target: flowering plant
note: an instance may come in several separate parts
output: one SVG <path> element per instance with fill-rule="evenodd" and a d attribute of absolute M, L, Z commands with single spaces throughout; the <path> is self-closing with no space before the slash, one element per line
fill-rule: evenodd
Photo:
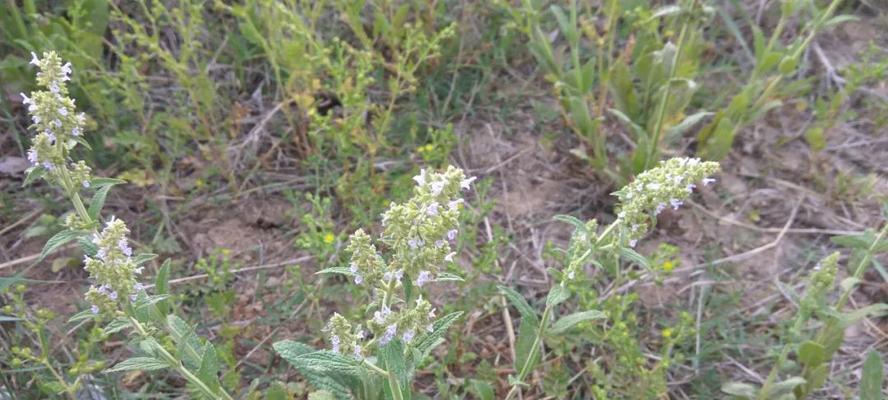
<path fill-rule="evenodd" d="M 401 399 L 410 398 L 410 379 L 414 370 L 442 339 L 446 330 L 462 313 L 456 312 L 437 319 L 433 305 L 423 296 L 423 289 L 431 282 L 462 280 L 458 276 L 446 272 L 442 267 L 452 262 L 455 254 L 453 246 L 458 234 L 459 215 L 464 201 L 459 191 L 468 189 L 475 178 L 466 178 L 461 170 L 452 166 L 440 173 L 422 171 L 413 179 L 417 182 L 411 199 L 401 204 L 392 204 L 382 217 L 383 231 L 375 244 L 370 235 L 360 229 L 350 236 L 346 250 L 352 255 L 348 267 L 329 268 L 318 272 L 348 275 L 354 283 L 364 288 L 369 299 L 360 312 L 368 318 L 361 324 L 355 325 L 337 312 L 331 317 L 325 330 L 331 349 L 317 351 L 306 345 L 288 340 L 275 343 L 274 348 L 317 388 L 339 398 L 355 397 L 362 399 L 386 398 Z M 384 257 L 377 245 L 388 254 Z"/>
<path fill-rule="evenodd" d="M 111 217 L 106 220 L 103 228 L 99 230 L 102 219 L 100 214 L 110 187 L 124 182 L 116 179 L 90 177 L 90 169 L 83 160 L 74 161 L 72 153 L 78 143 L 86 145 L 82 138 L 86 114 L 76 113 L 75 100 L 69 97 L 66 84 L 72 72 L 71 64 L 63 62 L 55 52 L 46 52 L 41 59 L 33 52 L 31 64 L 38 66 L 37 84 L 44 89 L 22 96 L 33 121 L 31 128 L 38 132 L 27 155 L 32 164 L 26 179 L 26 184 L 38 178 L 60 187 L 73 204 L 75 212 L 64 218 L 65 229 L 48 240 L 42 252 L 42 258 L 70 241 L 79 241 L 85 255 L 83 261 L 92 284 L 85 297 L 91 304 L 90 308 L 72 317 L 72 321 L 93 319 L 97 322 L 108 321 L 104 329 L 104 336 L 129 329 L 142 355 L 125 360 L 107 371 L 174 369 L 185 378 L 196 397 L 210 399 L 231 398 L 222 387 L 218 375 L 219 369 L 215 349 L 212 344 L 199 338 L 182 318 L 172 314 L 167 300 L 169 265 L 164 263 L 154 284 L 156 295 L 148 295 L 138 277 L 143 271 L 143 265 L 157 256 L 150 254 L 134 254 L 128 238 L 129 230 L 123 220 Z M 65 393 L 73 399 L 81 380 L 58 382 Z M 81 193 L 88 190 L 93 191 L 88 208 L 84 203 Z"/>

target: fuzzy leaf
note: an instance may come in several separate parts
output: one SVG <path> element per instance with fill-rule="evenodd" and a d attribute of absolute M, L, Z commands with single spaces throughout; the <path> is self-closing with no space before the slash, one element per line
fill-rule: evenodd
<path fill-rule="evenodd" d="M 862 375 L 860 385 L 860 400 L 883 400 L 882 391 L 882 387 L 885 375 L 883 362 L 879 354 L 876 350 L 870 350 L 864 362 L 862 370 Z"/>
<path fill-rule="evenodd" d="M 801 344 L 798 349 L 797 355 L 800 363 L 810 368 L 818 366 L 826 361 L 826 352 L 824 346 L 818 343 L 809 340 Z"/>
<path fill-rule="evenodd" d="M 464 312 L 459 311 L 457 312 L 451 313 L 435 321 L 432 327 L 432 332 L 425 335 L 417 341 L 414 347 L 419 352 L 420 356 L 413 360 L 413 365 L 418 366 L 421 361 L 433 350 L 435 346 L 441 343 L 447 330 Z"/>
<path fill-rule="evenodd" d="M 92 220 L 98 220 L 99 215 L 104 205 L 107 195 L 113 184 L 100 186 L 91 200 L 88 210 L 88 214 Z"/>
<path fill-rule="evenodd" d="M 410 389 L 409 385 L 410 379 L 409 372 L 404 355 L 404 348 L 400 340 L 394 340 L 379 350 L 379 360 L 382 367 L 391 374 L 388 378 L 389 390 L 401 393 L 401 395 L 393 398 L 402 398 L 410 393 Z"/>
<path fill-rule="evenodd" d="M 743 398 L 750 399 L 754 398 L 759 390 L 756 387 L 750 384 L 739 382 L 729 382 L 722 385 L 721 389 L 724 393 Z"/>
<path fill-rule="evenodd" d="M 351 393 L 346 384 L 347 380 L 333 372 L 323 369 L 317 369 L 312 366 L 312 357 L 304 357 L 307 355 L 320 352 L 310 346 L 297 342 L 289 340 L 285 340 L 273 343 L 273 348 L 280 356 L 291 364 L 299 373 L 303 375 L 310 384 L 317 389 L 321 390 L 325 390 L 333 394 L 338 399 L 352 399 Z"/>
<path fill-rule="evenodd" d="M 500 291 L 506 298 L 519 312 L 522 318 L 533 322 L 538 325 L 539 318 L 534 310 L 527 302 L 522 295 L 513 289 L 503 286 L 497 286 Z"/>
<path fill-rule="evenodd" d="M 563 333 L 579 323 L 584 321 L 607 318 L 603 312 L 596 310 L 588 310 L 567 315 L 554 322 L 547 330 L 548 333 L 555 334 L 557 335 Z"/>
<path fill-rule="evenodd" d="M 109 373 L 134 370 L 149 371 L 170 368 L 171 366 L 161 360 L 151 357 L 133 357 L 117 364 L 113 367 L 105 371 L 105 373 Z"/>
<path fill-rule="evenodd" d="M 462 282 L 466 281 L 461 277 L 455 274 L 444 272 L 439 272 L 436 277 L 435 280 L 437 282 L 446 282 L 451 281 Z"/>
<path fill-rule="evenodd" d="M 341 274 L 351 276 L 355 276 L 348 267 L 331 267 L 316 272 L 315 275 L 326 274 Z"/>
<path fill-rule="evenodd" d="M 154 288 L 155 292 L 158 296 L 170 294 L 169 281 L 171 263 L 169 259 L 166 259 L 159 269 L 155 278 L 155 286 Z M 162 314 L 169 314 L 170 310 L 169 302 L 163 300 L 158 303 L 158 308 Z"/>
<path fill-rule="evenodd" d="M 644 268 L 649 270 L 652 268 L 648 259 L 631 248 L 624 247 L 620 249 L 620 253 L 621 257 L 626 259 Z"/>
<path fill-rule="evenodd" d="M 47 241 L 40 255 L 39 260 L 43 260 L 45 257 L 53 252 L 63 245 L 69 242 L 85 235 L 85 232 L 66 229 L 57 233 Z"/>
<path fill-rule="evenodd" d="M 551 288 L 547 296 L 546 303 L 547 307 L 557 305 L 562 303 L 568 299 L 570 295 L 570 291 L 565 287 L 561 285 L 557 285 Z"/>
<path fill-rule="evenodd" d="M 539 323 L 535 320 L 522 319 L 515 347 L 516 356 L 514 367 L 518 374 L 517 379 L 522 382 L 534 369 L 540 358 L 539 347 L 539 343 L 536 339 Z"/>

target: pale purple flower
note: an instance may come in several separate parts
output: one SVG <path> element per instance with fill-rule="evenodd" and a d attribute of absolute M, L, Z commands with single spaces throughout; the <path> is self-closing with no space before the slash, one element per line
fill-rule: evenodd
<path fill-rule="evenodd" d="M 656 191 L 660 189 L 661 185 L 659 183 L 653 182 L 655 183 L 650 183 L 646 185 L 646 189 L 652 191 Z"/>
<path fill-rule="evenodd" d="M 456 229 L 452 229 L 447 232 L 447 238 L 452 241 L 455 240 L 458 234 L 458 232 Z"/>
<path fill-rule="evenodd" d="M 121 238 L 118 242 L 118 247 L 122 253 L 128 257 L 132 255 L 132 250 L 130 246 L 128 245 L 127 240 L 126 238 Z"/>
<path fill-rule="evenodd" d="M 353 355 L 356 360 L 359 361 L 363 360 L 362 349 L 360 345 L 356 344 L 354 348 Z"/>
<path fill-rule="evenodd" d="M 98 293 L 103 294 L 107 294 L 107 292 L 108 286 L 103 284 L 96 289 Z"/>
<path fill-rule="evenodd" d="M 69 76 L 72 72 L 72 66 L 70 62 L 68 62 L 62 66 L 61 71 L 63 74 L 63 80 L 68 81 L 66 80 L 70 80 Z"/>
<path fill-rule="evenodd" d="M 41 117 L 37 115 L 32 115 L 32 120 L 34 123 L 35 124 L 39 124 L 41 121 Z"/>
<path fill-rule="evenodd" d="M 99 312 L 99 307 L 96 305 L 92 305 L 90 309 L 90 310 L 92 313 L 93 314 L 98 314 Z"/>
<path fill-rule="evenodd" d="M 419 272 L 418 276 L 415 281 L 416 286 L 421 287 L 426 283 L 431 281 L 432 280 L 432 276 L 430 272 L 425 270 Z"/>
<path fill-rule="evenodd" d="M 44 161 L 43 163 L 43 167 L 48 170 L 53 170 L 55 166 L 54 165 L 51 161 Z"/>
<path fill-rule="evenodd" d="M 57 138 L 56 137 L 52 132 L 48 131 L 45 132 L 45 133 L 50 143 L 53 144 L 55 143 Z"/>
<path fill-rule="evenodd" d="M 426 171 L 425 169 L 421 169 L 420 174 L 416 176 L 413 177 L 413 180 L 416 181 L 417 185 L 421 186 L 425 184 L 426 178 Z"/>
<path fill-rule="evenodd" d="M 448 204 L 448 208 L 452 211 L 456 211 L 461 203 L 463 202 L 463 199 L 458 199 L 456 200 L 450 201 Z"/>
<path fill-rule="evenodd" d="M 137 291 L 141 291 L 145 289 L 144 285 L 140 282 L 134 283 L 133 290 Z"/>
<path fill-rule="evenodd" d="M 440 248 L 444 246 L 447 243 L 443 240 L 437 240 L 435 243 L 436 248 Z"/>
<path fill-rule="evenodd" d="M 407 331 L 402 334 L 402 340 L 406 345 L 406 343 L 410 343 L 413 339 L 415 335 L 415 331 L 412 329 Z"/>
<path fill-rule="evenodd" d="M 77 114 L 75 118 L 76 118 L 76 122 L 81 125 L 85 123 L 86 119 L 86 114 L 81 112 L 82 113 Z"/>
<path fill-rule="evenodd" d="M 711 183 L 715 183 L 716 181 L 716 179 L 710 178 L 704 178 L 703 177 L 702 182 L 704 186 L 708 186 Z"/>
<path fill-rule="evenodd" d="M 74 127 L 71 132 L 72 136 L 78 137 L 79 136 L 82 134 L 82 129 L 79 127 Z"/>
<path fill-rule="evenodd" d="M 574 270 L 570 270 L 568 274 L 568 279 L 573 280 L 575 277 L 575 272 Z"/>
<path fill-rule="evenodd" d="M 659 203 L 656 208 L 655 211 L 655 216 L 660 214 L 666 207 L 666 204 L 662 203 Z"/>
<path fill-rule="evenodd" d="M 383 335 L 380 339 L 379 342 L 381 346 L 388 344 L 394 338 L 397 333 L 397 326 L 394 324 L 390 324 L 386 329 Z"/>
<path fill-rule="evenodd" d="M 670 204 L 673 208 L 675 210 L 679 209 L 679 208 L 683 203 L 681 200 L 677 199 L 670 199 Z"/>
<path fill-rule="evenodd" d="M 443 190 L 444 186 L 444 182 L 440 181 L 436 181 L 431 184 L 431 194 L 434 196 L 438 196 Z"/>
<path fill-rule="evenodd" d="M 134 269 L 134 273 L 137 274 L 142 274 L 144 267 L 138 267 Z"/>
<path fill-rule="evenodd" d="M 108 297 L 112 300 L 116 300 L 118 296 L 117 292 L 115 291 L 111 291 L 108 295 Z"/>
<path fill-rule="evenodd" d="M 351 273 L 357 274 L 358 272 L 358 268 L 356 263 L 354 262 L 352 262 L 349 269 Z"/>
<path fill-rule="evenodd" d="M 689 193 L 693 191 L 696 187 L 696 185 L 692 183 L 687 185 L 686 189 Z"/>
<path fill-rule="evenodd" d="M 354 280 L 355 284 L 359 285 L 362 284 L 363 280 L 363 276 L 358 274 L 356 274 L 354 278 Z"/>
<path fill-rule="evenodd" d="M 37 53 L 31 52 L 32 59 L 31 60 L 29 63 L 29 64 L 34 65 L 39 65 L 40 60 L 38 58 L 36 54 Z"/>
<path fill-rule="evenodd" d="M 461 181 L 460 184 L 461 189 L 465 190 L 469 189 L 471 184 L 478 178 L 475 177 L 471 177 Z"/>
<path fill-rule="evenodd" d="M 129 297 L 131 302 L 133 303 L 136 302 L 137 298 L 138 298 L 137 294 L 131 294 Z"/>
<path fill-rule="evenodd" d="M 90 183 L 88 180 L 83 180 L 82 182 L 82 186 L 85 188 L 89 188 L 91 184 Z"/>
<path fill-rule="evenodd" d="M 356 337 L 358 339 L 363 340 L 365 336 L 365 334 L 364 330 L 361 330 L 357 332 Z"/>
<path fill-rule="evenodd" d="M 58 113 L 63 116 L 67 116 L 68 114 L 68 109 L 64 107 L 60 107 L 58 110 Z"/>
<path fill-rule="evenodd" d="M 457 254 L 454 252 L 452 252 L 448 254 L 444 257 L 444 260 L 448 262 L 452 262 L 453 261 L 453 257 Z"/>
<path fill-rule="evenodd" d="M 107 254 L 107 250 L 103 248 L 100 248 L 97 250 L 96 257 L 104 261 L 106 261 Z"/>
<path fill-rule="evenodd" d="M 338 335 L 333 335 L 331 338 L 332 350 L 333 352 L 338 353 L 340 352 L 340 339 Z"/>
<path fill-rule="evenodd" d="M 394 272 L 394 277 L 396 281 L 400 282 L 403 276 L 404 271 L 402 270 L 404 269 L 399 269 Z"/>
<path fill-rule="evenodd" d="M 54 124 L 56 128 L 60 128 L 62 126 L 62 122 L 58 119 L 54 119 L 56 120 L 53 120 L 53 126 Z"/>
<path fill-rule="evenodd" d="M 30 161 L 32 165 L 37 165 L 38 163 L 38 157 L 36 149 L 32 148 L 28 151 L 27 156 L 29 163 Z"/>
<path fill-rule="evenodd" d="M 58 84 L 56 82 L 52 82 L 50 85 L 50 91 L 53 93 L 57 94 L 60 92 L 60 88 Z"/>
<path fill-rule="evenodd" d="M 417 240 L 413 239 L 409 239 L 408 241 L 408 245 L 411 249 L 415 249 L 418 247 L 418 243 Z"/>
<path fill-rule="evenodd" d="M 22 97 L 22 104 L 27 104 L 25 105 L 32 104 L 32 100 L 27 96 L 23 93 L 20 93 L 20 97 Z"/>
<path fill-rule="evenodd" d="M 635 247 L 637 243 L 637 239 L 631 239 L 629 242 L 630 247 Z"/>
<path fill-rule="evenodd" d="M 439 206 L 437 202 L 432 202 L 428 207 L 425 213 L 429 216 L 434 216 L 438 215 L 439 211 L 438 210 Z"/>

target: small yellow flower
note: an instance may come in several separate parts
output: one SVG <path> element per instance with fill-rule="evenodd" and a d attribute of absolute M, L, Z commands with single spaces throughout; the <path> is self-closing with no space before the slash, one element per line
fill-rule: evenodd
<path fill-rule="evenodd" d="M 222 248 L 220 252 L 224 257 L 228 257 L 231 255 L 232 251 L 231 249 L 227 248 Z"/>
<path fill-rule="evenodd" d="M 328 244 L 332 244 L 334 242 L 335 238 L 335 236 L 331 233 L 326 233 L 323 238 L 324 243 Z"/>
<path fill-rule="evenodd" d="M 672 271 L 674 268 L 674 262 L 670 260 L 666 260 L 668 261 L 663 262 L 662 267 L 663 271 L 667 272 L 667 273 Z"/>
<path fill-rule="evenodd" d="M 673 332 L 671 328 L 664 328 L 661 332 L 662 337 L 666 339 L 669 339 L 672 335 Z"/>

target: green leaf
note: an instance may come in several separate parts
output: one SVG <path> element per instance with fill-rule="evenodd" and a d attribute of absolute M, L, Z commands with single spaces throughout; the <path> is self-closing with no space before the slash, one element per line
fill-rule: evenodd
<path fill-rule="evenodd" d="M 488 382 L 475 379 L 471 379 L 469 382 L 469 387 L 471 391 L 474 395 L 476 399 L 481 400 L 495 400 L 495 392 L 493 386 Z"/>
<path fill-rule="evenodd" d="M 136 255 L 133 259 L 133 263 L 137 266 L 138 266 L 154 259 L 158 257 L 158 255 L 157 254 L 145 253 L 144 253 Z"/>
<path fill-rule="evenodd" d="M 22 185 L 22 188 L 31 184 L 36 180 L 44 176 L 47 170 L 41 166 L 35 166 L 27 170 L 27 174 Z"/>
<path fill-rule="evenodd" d="M 862 375 L 860 385 L 860 400 L 883 400 L 882 389 L 885 374 L 883 362 L 879 354 L 876 350 L 870 350 L 864 362 L 862 370 Z"/>
<path fill-rule="evenodd" d="M 306 355 L 318 352 L 317 350 L 308 345 L 290 340 L 283 340 L 273 344 L 273 348 L 282 358 L 288 362 L 301 374 L 302 374 L 311 385 L 320 390 L 325 390 L 334 394 L 337 399 L 352 399 L 351 393 L 347 385 L 348 380 L 332 371 L 318 370 L 309 366 L 311 358 L 301 358 Z"/>
<path fill-rule="evenodd" d="M 605 319 L 607 315 L 602 312 L 597 310 L 590 310 L 586 311 L 578 312 L 564 316 L 552 324 L 547 330 L 548 333 L 555 334 L 557 335 L 563 333 L 579 323 L 584 321 L 600 319 Z"/>
<path fill-rule="evenodd" d="M 98 187 L 111 186 L 128 183 L 126 181 L 121 179 L 102 177 L 95 177 L 90 180 L 91 187 L 100 188 Z"/>
<path fill-rule="evenodd" d="M 621 257 L 627 259 L 632 262 L 646 269 L 651 270 L 652 268 L 647 258 L 638 253 L 634 250 L 628 247 L 624 247 L 620 249 L 620 253 Z"/>
<path fill-rule="evenodd" d="M 211 343 L 207 343 L 204 348 L 201 358 L 201 363 L 196 376 L 213 391 L 218 392 L 221 387 L 218 377 L 219 367 L 218 356 L 214 347 Z"/>
<path fill-rule="evenodd" d="M 818 366 L 826 361 L 826 350 L 824 346 L 811 340 L 808 340 L 800 345 L 798 349 L 797 354 L 800 363 L 810 368 Z"/>
<path fill-rule="evenodd" d="M 324 390 L 316 391 L 309 393 L 308 400 L 334 400 L 337 398 L 331 392 Z M 273 397 L 276 399 L 286 400 L 288 398 L 286 392 L 283 392 L 283 397 Z M 270 394 L 267 394 L 266 399 L 267 400 L 271 399 Z"/>
<path fill-rule="evenodd" d="M 500 291 L 506 298 L 519 312 L 523 319 L 532 321 L 538 325 L 538 321 L 539 319 L 536 313 L 526 301 L 523 296 L 513 289 L 503 286 L 497 286 Z"/>
<path fill-rule="evenodd" d="M 0 322 L 12 322 L 19 321 L 22 319 L 17 317 L 12 316 L 8 316 L 0 314 Z"/>
<path fill-rule="evenodd" d="M 715 114 L 711 112 L 701 111 L 686 117 L 678 124 L 669 128 L 665 132 L 665 136 L 668 138 L 674 138 L 678 137 L 682 135 L 686 132 L 692 127 L 698 123 L 704 118 Z"/>
<path fill-rule="evenodd" d="M 286 387 L 283 383 L 279 382 L 273 382 L 268 388 L 265 392 L 265 400 L 289 400 L 289 395 Z M 333 397 L 332 393 L 326 391 L 312 392 L 308 397 L 309 399 L 326 400 L 335 400 L 335 397 Z M 311 397 L 316 393 L 325 393 L 330 396 L 326 398 L 322 397 Z"/>
<path fill-rule="evenodd" d="M 739 382 L 728 382 L 722 385 L 721 389 L 724 393 L 748 399 L 751 399 L 755 397 L 758 391 L 758 388 L 750 384 Z"/>
<path fill-rule="evenodd" d="M 47 241 L 40 255 L 39 260 L 43 260 L 45 257 L 53 252 L 63 245 L 71 241 L 79 238 L 85 236 L 85 232 L 67 229 L 57 233 Z"/>
<path fill-rule="evenodd" d="M 161 360 L 151 357 L 133 357 L 119 363 L 112 368 L 105 371 L 105 373 L 109 373 L 134 370 L 149 371 L 170 368 L 172 367 Z"/>
<path fill-rule="evenodd" d="M 316 272 L 315 275 L 326 274 L 341 274 L 351 276 L 355 276 L 348 267 L 331 267 Z"/>
<path fill-rule="evenodd" d="M 650 21 L 662 17 L 675 15 L 681 12 L 682 8 L 677 5 L 668 5 L 660 8 L 647 20 Z"/>
<path fill-rule="evenodd" d="M 888 314 L 888 304 L 882 303 L 872 304 L 850 312 L 844 313 L 839 316 L 843 326 L 847 327 L 864 318 L 867 318 L 871 316 L 876 317 L 881 317 Z"/>
<path fill-rule="evenodd" d="M 426 356 L 439 344 L 443 341 L 443 337 L 449 327 L 464 313 L 461 311 L 457 311 L 449 314 L 435 321 L 432 325 L 432 331 L 422 337 L 415 343 L 414 347 L 419 353 L 419 357 L 413 360 L 413 365 L 417 367 Z"/>
<path fill-rule="evenodd" d="M 107 195 L 113 184 L 109 184 L 100 186 L 91 200 L 88 211 L 88 214 L 92 220 L 98 220 L 99 215 L 104 205 Z"/>
<path fill-rule="evenodd" d="M 121 318 L 116 318 L 108 323 L 103 329 L 105 334 L 112 334 L 123 330 L 133 325 L 128 318 L 119 317 Z"/>
<path fill-rule="evenodd" d="M 436 277 L 435 280 L 437 282 L 446 282 L 451 281 L 462 282 L 466 281 L 462 277 L 455 274 L 450 273 L 446 272 L 439 272 Z"/>
<path fill-rule="evenodd" d="M 529 320 L 525 318 L 521 323 L 515 347 L 516 358 L 514 363 L 514 367 L 518 374 L 517 379 L 522 382 L 533 370 L 540 360 L 539 343 L 536 337 L 539 325 L 539 322 L 535 320 Z"/>
<path fill-rule="evenodd" d="M 824 22 L 824 27 L 828 27 L 832 26 L 851 21 L 857 21 L 860 19 L 853 15 L 837 15 Z"/>
<path fill-rule="evenodd" d="M 569 289 L 564 286 L 560 285 L 556 285 L 551 288 L 547 296 L 546 303 L 547 307 L 549 307 L 563 303 L 565 301 L 570 297 L 570 293 Z"/>
<path fill-rule="evenodd" d="M 409 395 L 411 391 L 409 385 L 410 380 L 409 373 L 404 355 L 404 348 L 400 340 L 396 339 L 384 346 L 379 351 L 379 359 L 382 368 L 389 372 L 388 382 L 389 384 L 389 389 L 392 393 L 396 392 L 402 394 L 399 396 L 394 396 L 391 398 L 404 398 Z"/>
<path fill-rule="evenodd" d="M 804 378 L 798 376 L 794 376 L 787 379 L 774 384 L 770 393 L 768 393 L 772 396 L 779 396 L 790 392 L 798 386 L 805 385 L 806 381 Z"/>
<path fill-rule="evenodd" d="M 170 293 L 169 282 L 171 263 L 167 258 L 161 266 L 155 278 L 155 285 L 154 290 L 157 295 L 167 295 Z M 158 303 L 158 308 L 162 314 L 170 314 L 170 303 L 164 300 Z"/>

